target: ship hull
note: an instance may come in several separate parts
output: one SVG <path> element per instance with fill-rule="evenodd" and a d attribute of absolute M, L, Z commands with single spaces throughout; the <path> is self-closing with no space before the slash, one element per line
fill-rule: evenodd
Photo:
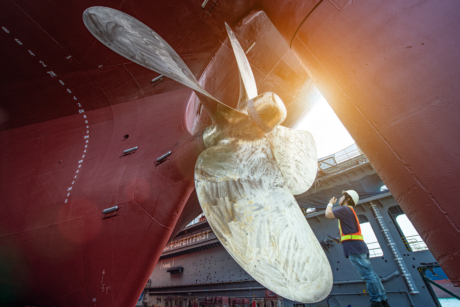
<path fill-rule="evenodd" d="M 310 75 L 410 219 L 452 282 L 459 285 L 460 216 L 455 205 L 459 194 L 459 122 L 460 106 L 455 99 L 459 96 L 458 15 L 460 7 L 456 1 L 386 1 L 289 1 L 209 1 L 203 9 L 201 0 L 178 0 L 174 2 L 117 0 L 60 2 L 54 1 L 2 0 L 0 13 L 1 65 L 0 118 L 1 196 L 0 238 L 1 290 L 5 301 L 32 304 L 53 304 L 61 306 L 125 306 L 134 304 L 169 237 L 178 231 L 176 220 L 183 226 L 199 210 L 194 196 L 186 206 L 193 189 L 193 170 L 197 156 L 204 149 L 199 136 L 209 119 L 190 90 L 169 79 L 151 84 L 157 74 L 124 59 L 97 42 L 82 24 L 82 12 L 92 5 L 104 5 L 118 9 L 137 18 L 160 34 L 178 52 L 207 91 L 232 107 L 238 99 L 238 75 L 232 52 L 227 43 L 223 20 L 240 36 L 244 50 L 256 42 L 248 55 L 260 91 L 275 91 L 287 104 L 288 114 L 300 115 L 292 101 L 301 102 L 296 96 Z M 306 69 L 297 69 L 283 56 L 291 49 Z M 265 23 L 253 23 L 263 10 L 276 28 L 265 28 Z M 120 206 L 111 218 L 101 213 L 103 209 Z M 170 151 L 172 155 L 156 166 L 156 158 Z M 133 154 L 123 156 L 124 151 L 136 147 Z M 284 46 L 272 37 L 284 38 Z"/>

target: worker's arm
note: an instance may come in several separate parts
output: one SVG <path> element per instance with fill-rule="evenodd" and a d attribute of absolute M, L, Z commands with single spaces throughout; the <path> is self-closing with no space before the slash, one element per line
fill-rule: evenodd
<path fill-rule="evenodd" d="M 327 206 L 326 212 L 325 213 L 325 217 L 331 219 L 335 218 L 334 213 L 332 211 L 332 207 L 336 202 L 337 201 L 336 197 L 332 197 L 329 202 Z"/>

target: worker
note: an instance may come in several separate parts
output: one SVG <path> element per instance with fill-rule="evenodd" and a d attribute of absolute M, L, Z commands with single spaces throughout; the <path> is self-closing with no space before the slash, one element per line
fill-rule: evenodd
<path fill-rule="evenodd" d="M 369 260 L 369 251 L 367 246 L 363 239 L 358 218 L 353 208 L 358 203 L 359 199 L 358 193 L 354 190 L 342 191 L 343 196 L 339 199 L 339 207 L 335 209 L 331 209 L 338 199 L 336 197 L 332 197 L 329 202 L 325 214 L 326 218 L 330 219 L 334 218 L 338 219 L 338 225 L 341 238 L 335 242 L 342 244 L 344 252 L 346 258 L 348 258 L 357 271 L 359 275 L 366 283 L 367 289 L 370 296 L 371 307 L 386 307 L 390 306 L 387 301 L 386 293 L 379 277 L 374 271 Z"/>

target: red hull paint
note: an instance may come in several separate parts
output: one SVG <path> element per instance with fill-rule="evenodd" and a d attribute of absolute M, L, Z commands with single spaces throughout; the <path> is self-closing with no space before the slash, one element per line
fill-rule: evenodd
<path fill-rule="evenodd" d="M 455 205 L 459 193 L 458 122 L 459 106 L 453 99 L 458 96 L 458 11 L 458 2 L 418 1 L 403 2 L 353 1 L 210 1 L 203 10 L 199 0 L 178 0 L 173 2 L 118 0 L 60 2 L 56 1 L 0 0 L 1 65 L 0 86 L 1 201 L 0 234 L 0 297 L 22 303 L 67 306 L 129 306 L 134 304 L 170 235 L 194 216 L 198 208 L 193 196 L 181 216 L 181 211 L 193 189 L 193 170 L 196 158 L 204 148 L 198 135 L 191 138 L 189 131 L 197 132 L 209 123 L 205 114 L 198 114 L 199 104 L 190 91 L 168 79 L 156 86 L 149 83 L 157 74 L 125 60 L 97 42 L 83 25 L 81 15 L 88 6 L 101 5 L 117 8 L 143 21 L 167 40 L 183 58 L 208 91 L 229 105 L 236 104 L 238 83 L 234 59 L 225 39 L 224 20 L 234 27 L 245 48 L 257 41 L 249 56 L 260 91 L 273 90 L 287 103 L 290 114 L 296 113 L 306 75 L 285 56 L 289 48 L 277 41 L 278 33 L 264 23 L 251 22 L 262 8 L 298 57 L 412 221 L 451 280 L 458 283 L 460 278 L 459 255 L 459 210 Z M 102 219 L 101 210 L 116 205 L 121 207 L 115 217 Z M 174 152 L 167 161 L 155 167 L 155 159 L 170 150 Z M 124 149 L 140 147 L 135 154 L 120 158 Z M 340 12 L 333 3 L 343 5 Z"/>
<path fill-rule="evenodd" d="M 146 99 L 142 99 L 87 113 L 89 118 L 99 123 L 91 123 L 96 135 L 91 134 L 88 150 L 88 156 L 82 164 L 68 203 L 64 202 L 66 189 L 75 175 L 76 164 L 42 172 L 39 167 L 25 177 L 21 173 L 10 171 L 10 181 L 2 183 L 2 193 L 8 196 L 2 201 L 23 205 L 18 208 L 2 206 L 7 219 L 2 220 L 2 265 L 9 268 L 2 277 L 2 288 L 18 302 L 41 304 L 54 303 L 69 306 L 79 306 L 86 305 L 95 298 L 98 306 L 128 306 L 134 304 L 171 233 L 181 211 L 194 187 L 194 162 L 204 148 L 200 133 L 191 138 L 182 128 L 181 124 L 183 108 L 181 104 L 170 103 L 175 100 L 184 101 L 192 92 L 185 89 L 179 91 Z M 42 145 L 30 149 L 18 157 L 5 157 L 12 167 L 48 155 L 66 155 L 61 152 L 53 153 L 60 145 L 43 142 L 42 128 L 47 124 L 46 131 L 57 131 L 53 138 L 62 142 L 61 134 L 69 138 L 82 139 L 79 129 L 71 129 L 75 119 L 66 118 L 65 123 L 60 119 L 17 129 L 1 135 L 12 137 L 22 144 L 38 142 Z M 115 216 L 103 219 L 102 210 L 115 205 L 120 207 Z M 163 163 L 156 165 L 153 161 L 167 150 L 174 152 Z M 140 147 L 134 154 L 121 157 L 123 150 L 135 146 Z M 156 134 L 150 133 L 155 129 L 159 129 L 161 123 L 168 129 Z M 103 142 L 104 138 L 97 135 L 98 131 L 103 135 L 112 135 L 108 142 Z M 159 109 L 169 109 L 168 114 L 162 114 Z M 31 180 L 29 185 L 19 184 L 25 180 Z M 125 133 L 135 136 L 124 140 Z"/>

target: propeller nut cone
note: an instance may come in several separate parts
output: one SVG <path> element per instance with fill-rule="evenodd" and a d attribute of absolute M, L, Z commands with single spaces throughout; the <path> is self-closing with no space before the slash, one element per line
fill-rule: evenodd
<path fill-rule="evenodd" d="M 266 92 L 259 95 L 248 102 L 248 113 L 254 121 L 260 128 L 266 132 L 271 132 L 274 128 L 282 123 L 285 119 L 287 115 L 287 111 L 284 104 L 279 96 L 272 92 Z"/>

